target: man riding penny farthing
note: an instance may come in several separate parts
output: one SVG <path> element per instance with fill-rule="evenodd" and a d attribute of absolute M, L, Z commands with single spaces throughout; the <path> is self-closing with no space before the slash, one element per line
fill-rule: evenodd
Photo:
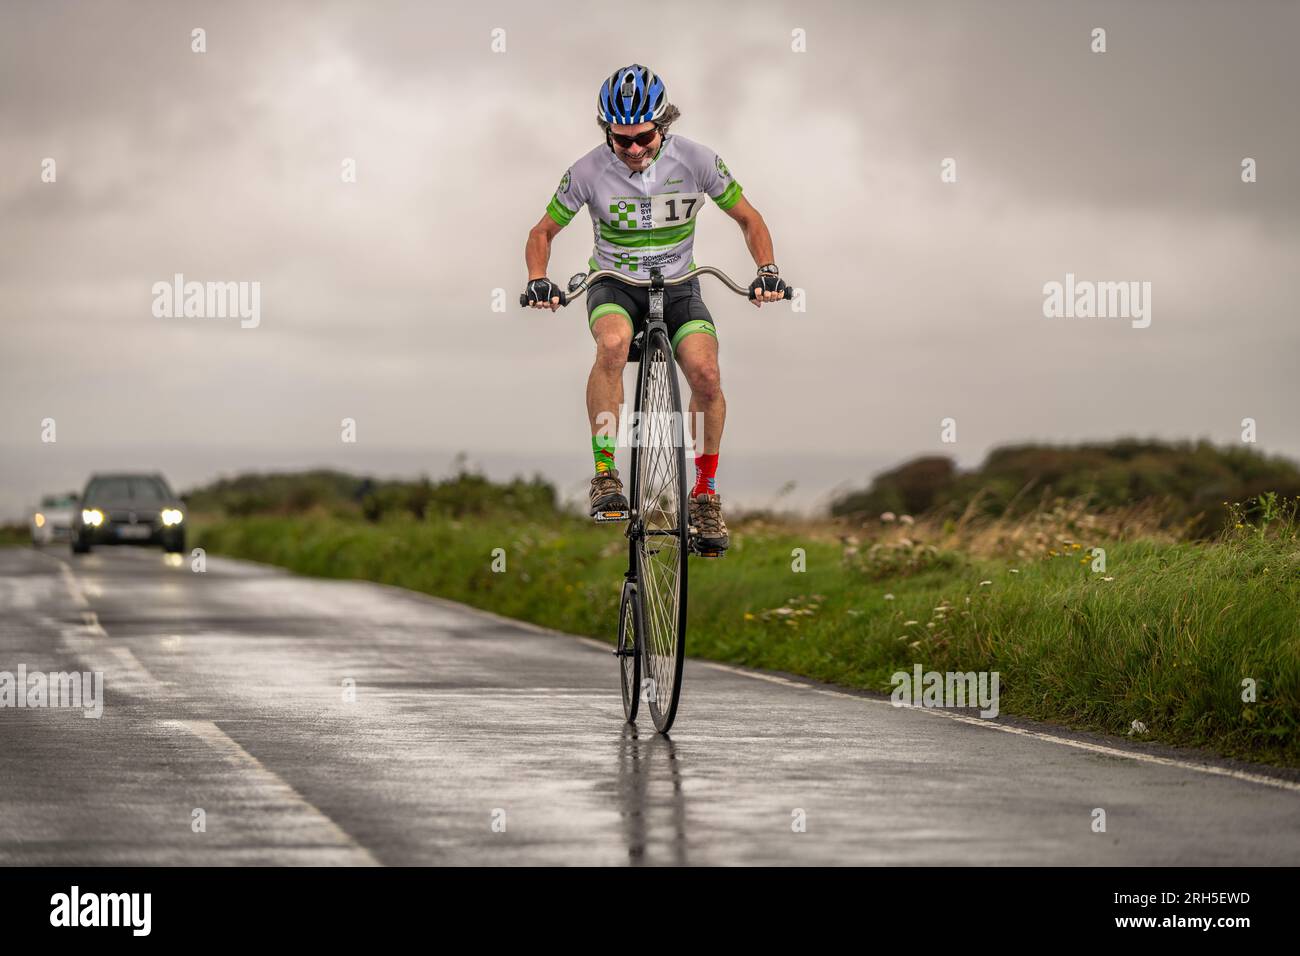
<path fill-rule="evenodd" d="M 525 252 L 530 278 L 520 304 L 554 311 L 585 291 L 588 322 L 597 350 L 585 390 L 595 471 L 590 485 L 590 515 L 598 522 L 625 522 L 630 554 L 619 615 L 617 651 L 626 719 L 634 722 L 641 699 L 647 703 L 656 729 L 665 734 L 674 720 L 680 695 L 686 629 L 687 556 L 722 557 L 730 543 L 716 478 L 726 407 L 720 381 L 716 325 L 701 296 L 699 276 L 712 275 L 756 306 L 792 297 L 774 262 L 769 229 L 719 156 L 712 149 L 667 131 L 681 113 L 668 102 L 663 81 L 649 68 L 636 64 L 615 71 L 600 87 L 597 119 L 606 139 L 566 170 L 541 220 L 530 231 Z M 711 266 L 697 267 L 692 255 L 696 218 L 710 200 L 738 223 L 758 272 L 746 288 Z M 595 244 L 588 272 L 575 275 L 564 289 L 546 277 L 552 240 L 585 204 L 592 218 Z M 617 413 L 623 404 L 623 371 L 629 361 L 639 362 L 632 428 L 629 495 L 615 463 Z M 676 370 L 679 365 L 690 388 L 690 438 L 684 426 Z M 688 439 L 696 450 L 694 484 L 687 488 L 684 450 Z"/>

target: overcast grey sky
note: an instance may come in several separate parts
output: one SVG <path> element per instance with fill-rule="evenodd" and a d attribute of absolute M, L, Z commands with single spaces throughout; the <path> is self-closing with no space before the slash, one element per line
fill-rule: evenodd
<path fill-rule="evenodd" d="M 806 292 L 807 311 L 752 306 L 703 282 L 720 334 L 723 381 L 730 407 L 718 487 L 757 503 L 789 477 L 811 495 L 921 452 L 949 452 L 971 466 L 997 443 L 1140 436 L 1238 441 L 1243 417 L 1257 419 L 1260 450 L 1300 457 L 1300 338 L 1294 290 L 1300 251 L 1299 3 L 656 3 L 656 29 L 641 8 L 608 3 L 0 3 L 0 517 L 16 517 L 44 491 L 79 485 L 90 467 L 159 466 L 181 485 L 246 467 L 321 464 L 383 472 L 437 471 L 461 448 L 492 470 L 535 464 L 571 490 L 591 468 L 582 394 L 593 351 L 581 308 L 534 314 L 514 305 L 526 278 L 521 249 L 566 167 L 598 142 L 593 103 L 601 80 L 620 64 L 643 61 L 660 73 L 683 116 L 674 131 L 718 150 L 770 226 L 783 275 Z M 243 330 L 235 319 L 155 318 L 152 285 L 180 271 L 190 280 L 260 282 L 261 326 Z M 1152 321 L 1044 318 L 1042 286 L 1071 272 L 1083 280 L 1151 282 Z M 736 225 L 712 208 L 698 226 L 695 259 L 747 277 L 753 268 Z M 551 278 L 566 279 L 590 254 L 587 211 L 555 241 Z M 341 418 L 358 420 L 358 444 L 340 443 Z M 941 444 L 939 421 L 956 418 L 958 443 Z M 42 419 L 56 419 L 57 445 L 41 443 Z M 1241 182 L 1242 158 L 1257 160 L 1258 182 Z M 1105 27 L 1107 52 L 1090 52 L 1092 28 Z M 192 28 L 206 30 L 207 53 L 191 53 Z M 944 158 L 956 159 L 957 183 L 940 182 Z M 357 183 L 340 181 L 345 157 L 357 160 Z M 41 182 L 44 158 L 57 161 L 57 182 Z M 491 310 L 495 288 L 507 290 L 508 311 Z M 806 53 L 790 49 L 794 29 L 806 30 Z M 505 53 L 492 52 L 493 29 L 505 29 Z"/>

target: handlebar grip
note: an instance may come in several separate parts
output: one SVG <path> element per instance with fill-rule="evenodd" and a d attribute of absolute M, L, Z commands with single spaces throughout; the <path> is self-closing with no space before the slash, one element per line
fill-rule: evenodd
<path fill-rule="evenodd" d="M 560 298 L 560 306 L 563 307 L 568 305 L 569 297 L 557 291 L 554 296 Z M 520 294 L 520 305 L 523 307 L 529 307 L 529 302 L 528 297 L 526 293 Z"/>
<path fill-rule="evenodd" d="M 792 300 L 793 296 L 793 287 L 787 284 L 784 290 L 783 298 L 786 300 Z M 757 298 L 755 291 L 752 287 L 749 290 L 748 298 L 752 301 Z"/>

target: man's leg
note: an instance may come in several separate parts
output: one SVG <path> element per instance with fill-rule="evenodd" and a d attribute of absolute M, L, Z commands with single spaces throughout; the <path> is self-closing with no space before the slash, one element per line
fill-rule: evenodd
<path fill-rule="evenodd" d="M 632 336 L 631 322 L 624 311 L 609 311 L 594 320 L 591 329 L 596 345 L 596 354 L 587 385 L 586 400 L 592 437 L 598 439 L 604 432 L 612 442 L 616 436 L 618 411 L 624 400 L 623 375 Z"/>
<path fill-rule="evenodd" d="M 691 388 L 691 397 L 689 405 L 689 425 L 697 453 L 697 471 L 696 486 L 691 491 L 692 496 L 701 492 L 716 493 L 716 487 L 713 482 L 726 415 L 726 405 L 720 382 L 717 340 L 713 334 L 696 332 L 682 337 L 677 348 L 677 360 Z M 703 435 L 696 434 L 696 422 L 702 416 Z M 705 460 L 706 467 L 700 468 L 700 456 Z"/>
<path fill-rule="evenodd" d="M 678 362 L 691 387 L 690 415 L 692 434 L 696 444 L 696 481 L 690 492 L 689 504 L 691 533 L 699 554 L 716 556 L 725 551 L 729 544 L 728 530 L 722 515 L 721 499 L 716 490 L 715 478 L 726 409 L 717 361 L 717 341 L 710 322 L 706 331 L 688 331 L 680 338 L 677 348 Z M 694 433 L 697 413 L 702 419 L 702 436 Z"/>
<path fill-rule="evenodd" d="M 599 305 L 592 310 L 591 331 L 596 344 L 596 356 L 588 379 L 586 399 L 595 463 L 595 475 L 591 481 L 590 513 L 598 522 L 626 520 L 629 514 L 629 506 L 615 467 L 615 451 L 618 429 L 618 413 L 623 401 L 623 375 L 632 334 L 631 320 L 623 307 L 612 303 Z"/>

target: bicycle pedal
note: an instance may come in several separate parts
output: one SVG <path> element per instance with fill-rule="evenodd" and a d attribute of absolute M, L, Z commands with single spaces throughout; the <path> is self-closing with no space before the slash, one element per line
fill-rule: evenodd
<path fill-rule="evenodd" d="M 597 512 L 592 516 L 597 523 L 625 521 L 630 518 L 630 512 L 626 510 L 607 510 Z"/>
<path fill-rule="evenodd" d="M 722 558 L 726 556 L 726 550 L 714 549 L 707 549 L 693 543 L 689 552 L 698 557 L 707 558 Z"/>

